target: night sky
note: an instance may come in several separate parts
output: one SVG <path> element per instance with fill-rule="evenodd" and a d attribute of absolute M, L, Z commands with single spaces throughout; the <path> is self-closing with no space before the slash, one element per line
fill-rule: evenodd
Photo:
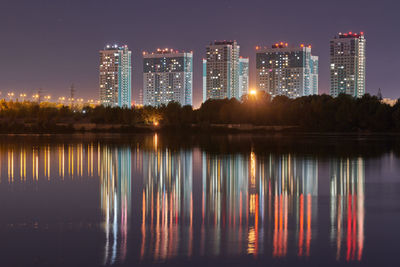
<path fill-rule="evenodd" d="M 205 54 L 205 46 L 213 40 L 237 40 L 241 48 L 241 56 L 250 57 L 250 86 L 255 87 L 255 45 L 270 45 L 278 41 L 284 41 L 292 45 L 303 43 L 312 44 L 312 52 L 320 58 L 320 76 L 319 89 L 320 93 L 329 93 L 329 41 L 337 32 L 364 31 L 367 41 L 367 92 L 375 95 L 380 86 L 384 97 L 396 98 L 400 97 L 400 87 L 398 83 L 398 75 L 400 34 L 399 1 L 317 0 L 292 1 L 242 0 L 110 0 L 28 0 L 24 1 L 12 0 L 0 0 L 0 84 L 1 98 L 10 91 L 32 94 L 40 87 L 45 94 L 51 94 L 54 98 L 68 94 L 70 85 L 74 82 L 77 92 L 75 97 L 98 98 L 98 68 L 99 60 L 98 51 L 109 43 L 127 44 L 133 53 L 133 100 L 137 102 L 139 90 L 142 86 L 142 52 L 165 47 L 194 52 L 194 93 L 193 102 L 195 106 L 201 102 L 202 78 L 201 60 Z"/>

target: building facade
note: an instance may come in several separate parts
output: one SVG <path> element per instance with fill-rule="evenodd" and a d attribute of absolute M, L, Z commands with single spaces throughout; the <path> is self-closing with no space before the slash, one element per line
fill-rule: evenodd
<path fill-rule="evenodd" d="M 311 54 L 311 46 L 300 45 L 299 47 L 289 47 L 287 43 L 278 43 L 269 48 L 256 47 L 256 75 L 257 89 L 262 90 L 268 93 L 273 97 L 279 95 L 284 95 L 290 98 L 295 98 L 310 95 L 318 94 L 318 57 Z"/>
<path fill-rule="evenodd" d="M 249 58 L 244 58 L 240 57 L 239 60 L 239 68 L 238 66 L 239 74 L 239 87 L 238 94 L 235 98 L 239 99 L 244 95 L 248 94 L 249 88 Z M 203 58 L 202 62 L 203 70 L 203 101 L 204 103 L 207 99 L 207 60 Z"/>
<path fill-rule="evenodd" d="M 244 95 L 248 94 L 249 88 L 249 58 L 244 58 L 240 57 L 239 60 L 239 98 L 240 98 Z"/>
<path fill-rule="evenodd" d="M 114 45 L 113 46 L 107 45 L 104 49 L 100 51 L 100 66 L 99 70 L 100 74 L 99 76 L 100 90 L 100 103 L 103 105 L 113 107 L 131 107 L 131 74 L 132 70 L 131 59 L 131 52 L 126 45 L 122 46 Z"/>
<path fill-rule="evenodd" d="M 182 106 L 187 105 L 192 105 L 193 70 L 193 53 L 180 52 L 169 49 L 158 49 L 156 52 L 150 53 L 143 52 L 143 105 L 158 106 L 165 104 L 165 105 L 172 101 L 180 103 Z"/>
<path fill-rule="evenodd" d="M 342 93 L 354 96 L 355 97 L 362 97 L 365 93 L 366 52 L 365 50 L 366 46 L 366 40 L 363 32 L 359 33 L 354 33 L 350 32 L 345 34 L 340 33 L 330 41 L 330 94 L 335 97 Z"/>
<path fill-rule="evenodd" d="M 203 71 L 202 80 L 202 89 L 203 95 L 202 93 L 203 99 L 203 104 L 206 100 L 207 102 L 207 60 L 203 58 L 202 61 L 202 67 Z"/>
<path fill-rule="evenodd" d="M 240 47 L 236 41 L 216 41 L 210 44 L 206 49 L 206 55 L 205 64 L 203 60 L 203 78 L 205 75 L 205 82 L 203 82 L 203 96 L 205 93 L 205 100 L 212 99 L 222 99 L 236 97 L 234 98 L 240 99 L 239 71 L 239 57 Z"/>

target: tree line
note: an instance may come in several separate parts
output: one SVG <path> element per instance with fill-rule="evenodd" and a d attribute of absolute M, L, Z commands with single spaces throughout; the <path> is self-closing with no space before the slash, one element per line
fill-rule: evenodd
<path fill-rule="evenodd" d="M 283 96 L 272 97 L 264 92 L 258 92 L 254 95 L 244 95 L 240 101 L 235 99 L 209 100 L 203 103 L 199 109 L 194 109 L 190 106 L 182 106 L 175 102 L 157 107 L 149 107 L 151 106 L 128 108 L 97 106 L 85 106 L 78 108 L 69 106 L 47 103 L 0 101 L 0 131 L 7 132 L 30 130 L 34 131 L 59 130 L 73 129 L 72 125 L 79 123 L 108 124 L 116 124 L 123 125 L 131 129 L 141 126 L 147 126 L 159 129 L 188 129 L 194 127 L 198 129 L 208 129 L 214 125 L 239 124 L 245 124 L 257 126 L 291 126 L 300 131 L 329 132 L 391 132 L 400 131 L 400 103 L 391 106 L 381 102 L 378 97 L 367 94 L 360 98 L 356 98 L 344 94 L 334 98 L 328 95 L 319 95 L 307 96 L 293 99 Z"/>

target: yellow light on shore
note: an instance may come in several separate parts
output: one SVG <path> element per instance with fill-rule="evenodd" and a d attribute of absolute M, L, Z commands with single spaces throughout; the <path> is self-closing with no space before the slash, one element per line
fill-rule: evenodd
<path fill-rule="evenodd" d="M 249 91 L 249 94 L 252 95 L 256 95 L 257 93 L 258 92 L 254 89 L 253 89 Z"/>

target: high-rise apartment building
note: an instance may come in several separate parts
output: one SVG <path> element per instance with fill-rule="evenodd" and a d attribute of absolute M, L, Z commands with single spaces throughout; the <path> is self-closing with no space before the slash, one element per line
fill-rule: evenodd
<path fill-rule="evenodd" d="M 340 33 L 330 41 L 330 94 L 335 97 L 342 93 L 343 93 L 357 97 L 362 97 L 365 93 L 365 87 L 366 57 L 365 53 L 366 45 L 366 40 L 363 32 L 359 33 L 354 33 L 350 32 L 345 34 Z"/>
<path fill-rule="evenodd" d="M 240 57 L 239 60 L 239 65 L 238 69 L 239 75 L 239 88 L 237 96 L 234 96 L 238 99 L 240 99 L 243 95 L 248 94 L 249 86 L 249 58 L 244 58 Z M 203 81 L 203 101 L 204 103 L 207 99 L 207 61 L 208 60 L 204 59 L 202 60 L 203 66 L 203 77 L 202 75 Z"/>
<path fill-rule="evenodd" d="M 240 57 L 239 60 L 239 98 L 240 98 L 244 95 L 248 94 L 249 88 L 249 58 L 244 58 Z"/>
<path fill-rule="evenodd" d="M 216 41 L 210 44 L 206 49 L 205 70 L 205 83 L 203 84 L 203 88 L 205 96 L 205 100 L 212 99 L 221 99 L 234 97 L 240 100 L 239 69 L 239 55 L 240 47 L 236 41 Z"/>
<path fill-rule="evenodd" d="M 145 105 L 158 106 L 163 104 L 167 104 L 172 101 L 180 103 L 182 105 L 192 105 L 193 70 L 193 54 L 191 51 L 190 53 L 175 51 L 171 49 L 159 49 L 155 52 L 151 53 L 144 52 L 143 55 L 143 104 Z"/>
<path fill-rule="evenodd" d="M 300 45 L 299 47 L 289 47 L 287 43 L 280 42 L 273 45 L 269 48 L 264 48 L 256 47 L 256 80 L 258 90 L 262 90 L 268 93 L 272 96 L 283 95 L 293 98 L 310 95 L 318 94 L 318 57 L 311 54 L 311 46 Z"/>
<path fill-rule="evenodd" d="M 202 93 L 203 98 L 203 102 L 207 101 L 207 60 L 203 58 L 202 61 L 203 74 L 202 79 L 203 90 L 202 88 L 203 95 Z"/>
<path fill-rule="evenodd" d="M 131 73 L 132 69 L 131 64 L 131 52 L 126 45 L 120 47 L 116 45 L 111 46 L 107 45 L 104 49 L 100 51 L 100 67 L 99 69 L 100 73 L 99 77 L 100 89 L 100 102 L 102 105 L 114 107 L 118 106 L 121 107 L 131 107 Z"/>

